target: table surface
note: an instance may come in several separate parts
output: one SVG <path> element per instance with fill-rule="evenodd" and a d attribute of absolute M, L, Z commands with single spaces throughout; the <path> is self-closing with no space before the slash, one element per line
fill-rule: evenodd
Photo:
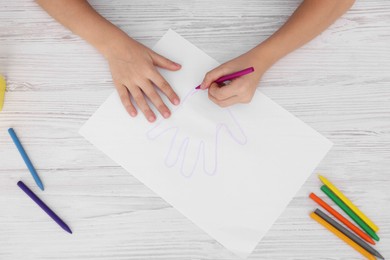
<path fill-rule="evenodd" d="M 77 131 L 114 89 L 108 67 L 103 57 L 81 39 L 54 21 L 32 1 L 2 0 L 0 12 L 0 73 L 6 76 L 8 84 L 4 109 L 0 115 L 0 259 L 198 259 L 228 260 L 237 258 L 80 136 Z M 352 9 L 325 32 L 307 45 L 284 58 L 266 73 L 259 86 L 265 94 L 334 142 L 334 146 L 316 170 L 329 177 L 380 227 L 378 249 L 385 256 L 390 257 L 390 7 L 389 0 L 357 1 Z M 300 1 L 267 0 L 229 1 L 218 0 L 180 1 L 169 0 L 131 1 L 122 0 L 110 1 L 96 0 L 90 2 L 99 12 L 134 38 L 151 47 L 170 27 L 222 63 L 244 52 L 265 39 L 281 26 L 298 5 Z M 361 259 L 361 255 L 346 245 L 308 217 L 309 212 L 317 206 L 307 197 L 311 191 L 322 195 L 318 178 L 314 172 L 248 259 Z M 73 236 L 64 232 L 21 192 L 15 184 L 21 179 L 35 191 L 65 219 L 74 231 Z M 45 192 L 39 192 L 6 131 L 13 126 L 17 132 L 46 186 Z"/>

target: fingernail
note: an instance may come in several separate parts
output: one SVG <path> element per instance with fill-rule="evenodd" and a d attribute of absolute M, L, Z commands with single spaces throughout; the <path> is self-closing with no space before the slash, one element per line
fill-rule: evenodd
<path fill-rule="evenodd" d="M 135 111 L 131 111 L 130 114 L 132 117 L 135 117 L 137 113 Z"/>
<path fill-rule="evenodd" d="M 174 61 L 175 66 L 180 67 L 181 67 L 181 65 L 175 62 Z"/>
<path fill-rule="evenodd" d="M 155 120 L 155 116 L 149 116 L 148 120 L 151 122 L 153 122 Z"/>
<path fill-rule="evenodd" d="M 168 118 L 170 115 L 170 113 L 168 112 L 164 112 L 163 114 L 164 118 Z"/>
<path fill-rule="evenodd" d="M 175 98 L 173 101 L 174 105 L 179 105 L 180 102 L 178 98 Z"/>

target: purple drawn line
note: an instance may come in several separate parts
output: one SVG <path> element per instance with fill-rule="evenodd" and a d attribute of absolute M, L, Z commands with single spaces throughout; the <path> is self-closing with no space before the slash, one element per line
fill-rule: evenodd
<path fill-rule="evenodd" d="M 195 170 L 198 163 L 200 151 L 200 144 L 197 153 L 196 159 L 193 164 L 193 166 L 190 172 L 190 174 L 186 174 L 184 170 L 184 163 L 186 156 L 189 141 L 188 141 L 186 142 L 185 143 L 184 151 L 181 155 L 180 152 L 178 156 L 177 155 L 178 160 L 180 156 L 182 157 L 181 161 L 180 172 L 182 176 L 189 178 L 192 176 Z M 189 139 L 188 137 L 184 140 L 188 140 Z"/>
<path fill-rule="evenodd" d="M 215 167 L 213 172 L 209 173 L 206 169 L 205 147 L 203 147 L 203 169 L 206 174 L 211 175 L 215 175 L 217 171 L 218 161 L 218 148 L 220 133 L 224 127 L 228 133 L 233 140 L 237 143 L 241 145 L 245 145 L 247 142 L 247 138 L 241 126 L 238 122 L 237 120 L 232 113 L 230 109 L 226 109 L 230 115 L 232 119 L 237 126 L 239 130 L 244 138 L 242 141 L 235 137 L 235 136 L 231 131 L 227 125 L 223 123 L 217 124 L 217 128 L 215 136 L 215 157 L 214 155 L 215 161 Z M 204 145 L 204 141 L 202 141 L 203 143 Z"/>
<path fill-rule="evenodd" d="M 179 134 L 180 128 L 177 126 L 170 127 L 164 130 L 159 133 L 154 137 L 150 137 L 149 133 L 160 126 L 163 122 L 162 120 L 154 127 L 147 132 L 147 136 L 149 140 L 153 140 L 170 131 L 175 129 L 175 133 L 171 140 L 170 146 L 168 151 L 165 157 L 165 165 L 170 168 L 177 164 L 177 163 L 181 157 L 181 162 L 180 171 L 181 175 L 188 178 L 192 176 L 198 164 L 201 154 L 203 159 L 203 170 L 206 174 L 210 176 L 215 175 L 217 171 L 218 161 L 218 148 L 220 133 L 224 127 L 232 139 L 237 143 L 244 146 L 247 142 L 247 138 L 241 126 L 238 121 L 235 117 L 230 109 L 225 109 L 229 114 L 233 121 L 244 138 L 243 140 L 237 139 L 228 126 L 224 123 L 218 123 L 216 127 L 215 141 L 214 145 L 215 149 L 214 154 L 214 168 L 210 173 L 206 168 L 206 151 L 205 140 L 200 140 L 198 148 L 196 158 L 193 164 L 193 166 L 189 174 L 186 174 L 184 170 L 184 164 L 189 143 L 189 137 L 184 138 L 180 146 L 175 159 L 171 164 L 168 159 L 171 158 L 172 151 L 177 138 Z M 193 95 L 198 91 L 196 90 L 192 90 L 182 99 L 182 104 L 176 111 L 182 108 L 188 98 Z"/>
<path fill-rule="evenodd" d="M 174 166 L 177 162 L 179 159 L 181 150 L 182 150 L 184 145 L 184 149 L 186 148 L 188 141 L 186 142 L 189 138 L 185 138 L 182 144 L 180 145 L 179 154 L 176 158 L 176 159 L 172 164 L 168 163 L 168 161 L 169 155 L 172 150 L 175 143 L 176 138 L 179 132 L 179 127 L 176 126 L 168 128 L 164 130 L 158 134 L 153 138 L 150 137 L 149 133 L 160 126 L 164 121 L 160 120 L 157 124 L 146 133 L 149 140 L 153 140 L 156 139 L 167 132 L 172 131 L 170 130 L 175 129 L 175 133 L 171 140 L 172 140 L 167 154 L 165 157 L 165 162 L 166 166 L 170 168 Z M 188 98 L 197 92 L 196 90 L 192 90 L 182 99 L 181 106 L 175 110 L 175 112 L 180 110 L 181 109 Z"/>
<path fill-rule="evenodd" d="M 180 147 L 178 151 L 178 154 L 175 159 L 173 163 L 168 163 L 170 156 L 173 150 L 174 144 L 177 142 L 176 139 L 179 133 L 179 128 L 177 128 L 173 137 L 167 154 L 165 160 L 167 166 L 172 167 L 178 162 L 180 155 L 180 153 L 185 153 L 189 142 L 189 137 L 184 138 L 184 139 L 180 145 Z"/>

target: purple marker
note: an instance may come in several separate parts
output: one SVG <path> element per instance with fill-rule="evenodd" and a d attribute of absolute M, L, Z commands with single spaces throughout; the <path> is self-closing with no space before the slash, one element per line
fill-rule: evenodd
<path fill-rule="evenodd" d="M 226 75 L 219 78 L 215 81 L 215 83 L 220 84 L 226 81 L 235 79 L 236 78 L 243 76 L 250 73 L 254 72 L 254 68 L 252 67 L 250 67 L 243 70 Z M 201 84 L 195 88 L 196 89 L 200 89 Z"/>
<path fill-rule="evenodd" d="M 53 211 L 40 199 L 21 181 L 20 180 L 17 184 L 27 195 L 45 211 L 52 219 L 66 231 L 72 234 L 72 232 L 71 230 Z"/>

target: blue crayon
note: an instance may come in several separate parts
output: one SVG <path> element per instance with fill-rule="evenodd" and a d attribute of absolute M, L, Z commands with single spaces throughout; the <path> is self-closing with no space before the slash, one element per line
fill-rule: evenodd
<path fill-rule="evenodd" d="M 39 188 L 43 191 L 44 189 L 44 187 L 38 175 L 29 158 L 23 147 L 18 138 L 13 128 L 9 128 L 8 131 L 12 139 L 16 146 L 24 161 L 30 172 Z"/>

